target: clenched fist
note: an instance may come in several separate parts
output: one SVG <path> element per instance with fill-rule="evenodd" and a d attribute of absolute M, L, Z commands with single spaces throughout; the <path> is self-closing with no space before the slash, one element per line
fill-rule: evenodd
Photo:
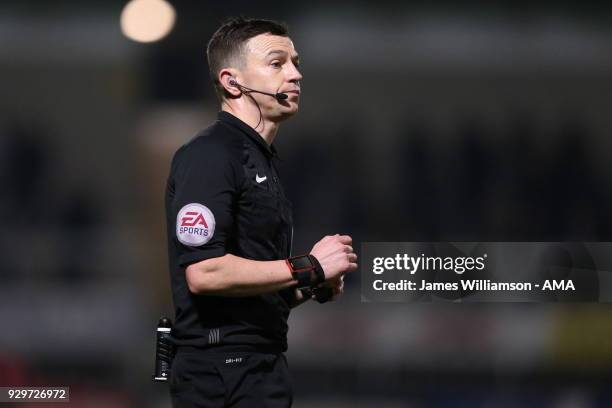
<path fill-rule="evenodd" d="M 315 256 L 321 265 L 324 272 L 326 281 L 335 280 L 347 273 L 357 270 L 357 256 L 353 250 L 351 237 L 347 235 L 341 235 L 337 234 L 333 236 L 326 236 L 314 245 L 310 253 Z"/>

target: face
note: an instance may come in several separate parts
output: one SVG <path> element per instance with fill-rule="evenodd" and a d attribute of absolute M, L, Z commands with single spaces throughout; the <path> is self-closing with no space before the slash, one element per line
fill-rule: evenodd
<path fill-rule="evenodd" d="M 269 34 L 262 34 L 248 40 L 246 47 L 245 64 L 240 73 L 242 82 L 238 82 L 250 88 L 271 93 L 283 92 L 289 95 L 287 99 L 279 101 L 273 97 L 256 93 L 251 93 L 260 106 L 263 115 L 271 120 L 278 121 L 284 120 L 297 112 L 299 103 L 301 74 L 298 69 L 299 64 L 298 55 L 291 40 L 287 37 L 278 36 Z"/>

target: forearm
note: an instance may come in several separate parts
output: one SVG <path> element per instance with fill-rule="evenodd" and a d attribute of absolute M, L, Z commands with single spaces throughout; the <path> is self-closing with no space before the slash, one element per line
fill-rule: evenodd
<path fill-rule="evenodd" d="M 187 283 L 191 292 L 197 294 L 206 294 L 220 296 L 239 297 L 250 296 L 273 292 L 293 286 L 297 283 L 293 278 L 291 273 L 284 260 L 272 261 L 255 261 L 227 254 L 221 257 L 208 259 L 188 266 L 186 270 Z"/>

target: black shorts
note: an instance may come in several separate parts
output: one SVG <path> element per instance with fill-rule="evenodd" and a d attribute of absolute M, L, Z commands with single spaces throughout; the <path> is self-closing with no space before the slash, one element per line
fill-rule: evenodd
<path fill-rule="evenodd" d="M 173 408 L 212 407 L 274 407 L 285 408 L 291 406 L 293 397 L 291 380 L 285 355 L 250 352 L 239 352 L 225 353 L 199 349 L 179 347 L 173 361 L 169 385 Z"/>

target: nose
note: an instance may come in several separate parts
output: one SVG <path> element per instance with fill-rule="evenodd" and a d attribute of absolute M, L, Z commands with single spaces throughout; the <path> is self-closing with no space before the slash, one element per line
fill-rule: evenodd
<path fill-rule="evenodd" d="M 287 76 L 288 81 L 294 83 L 299 83 L 303 78 L 302 74 L 300 72 L 296 66 L 292 63 L 291 62 L 290 67 Z"/>

